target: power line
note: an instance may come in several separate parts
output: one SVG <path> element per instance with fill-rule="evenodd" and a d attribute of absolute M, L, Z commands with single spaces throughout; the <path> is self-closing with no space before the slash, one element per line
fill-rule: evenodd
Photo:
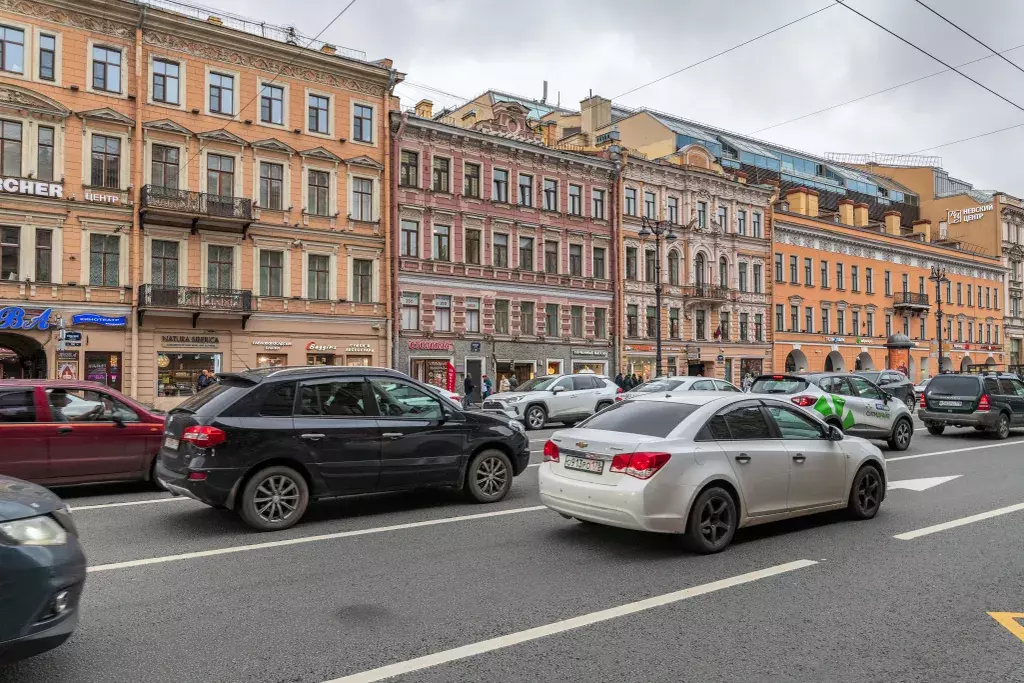
<path fill-rule="evenodd" d="M 448 97 L 464 102 L 469 102 L 471 98 L 467 98 L 430 86 L 411 81 L 407 79 L 402 81 L 401 85 L 405 85 L 427 91 L 432 92 Z"/>
<path fill-rule="evenodd" d="M 962 33 L 1006 62 L 1024 74 L 1024 68 L 1013 62 L 949 19 L 944 16 L 921 0 L 914 0 L 920 5 L 951 26 L 955 28 Z"/>
<path fill-rule="evenodd" d="M 1024 123 L 1021 123 L 980 134 L 945 143 L 924 148 L 910 153 L 911 154 L 919 154 L 919 153 L 953 145 L 977 139 L 991 135 L 1022 127 L 1024 127 Z"/>

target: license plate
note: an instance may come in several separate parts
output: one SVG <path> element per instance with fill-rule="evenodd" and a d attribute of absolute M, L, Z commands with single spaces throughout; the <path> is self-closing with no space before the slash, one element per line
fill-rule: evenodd
<path fill-rule="evenodd" d="M 590 472 L 600 474 L 603 472 L 603 461 L 569 456 L 565 458 L 564 467 L 570 469 Z"/>
<path fill-rule="evenodd" d="M 173 450 L 178 450 L 180 441 L 176 438 L 170 437 L 166 437 L 164 443 L 164 447 Z"/>
<path fill-rule="evenodd" d="M 960 401 L 939 401 L 938 404 L 939 407 L 962 407 L 964 402 Z"/>

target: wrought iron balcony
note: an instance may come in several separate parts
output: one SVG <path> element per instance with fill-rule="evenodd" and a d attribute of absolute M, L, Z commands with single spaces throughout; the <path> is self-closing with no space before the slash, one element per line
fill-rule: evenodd
<path fill-rule="evenodd" d="M 243 320 L 243 328 L 252 311 L 252 294 L 251 290 L 217 289 L 193 287 L 171 287 L 159 285 L 145 284 L 139 286 L 139 305 L 140 323 L 144 311 L 148 309 L 167 309 L 193 312 L 193 328 L 200 315 L 206 313 L 240 313 Z"/>
<path fill-rule="evenodd" d="M 910 309 L 917 310 L 928 310 L 930 307 L 929 294 L 910 292 L 894 292 L 893 299 L 894 308 Z"/>
<path fill-rule="evenodd" d="M 252 201 L 247 198 L 217 195 L 150 185 L 142 187 L 140 216 L 144 222 L 189 226 L 194 230 L 198 228 L 244 230 L 253 222 Z"/>
<path fill-rule="evenodd" d="M 730 288 L 704 283 L 700 284 L 682 286 L 681 291 L 684 298 L 696 301 L 709 302 L 724 302 L 730 299 L 731 292 Z"/>

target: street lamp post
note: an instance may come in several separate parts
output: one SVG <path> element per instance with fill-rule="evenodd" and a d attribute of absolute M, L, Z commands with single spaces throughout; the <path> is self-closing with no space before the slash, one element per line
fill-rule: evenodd
<path fill-rule="evenodd" d="M 654 377 L 660 376 L 662 367 L 662 305 L 661 301 L 662 293 L 662 263 L 661 242 L 663 237 L 666 243 L 673 243 L 677 237 L 670 222 L 650 219 L 643 216 L 639 237 L 645 239 L 653 235 L 655 240 L 656 261 L 655 270 L 656 328 L 656 364 Z"/>
<path fill-rule="evenodd" d="M 942 267 L 932 266 L 929 279 L 935 282 L 936 290 L 936 301 L 937 309 L 936 313 L 937 327 L 938 363 L 937 374 L 942 374 L 943 370 L 942 324 L 942 308 L 941 285 L 949 281 L 946 275 L 946 268 Z"/>

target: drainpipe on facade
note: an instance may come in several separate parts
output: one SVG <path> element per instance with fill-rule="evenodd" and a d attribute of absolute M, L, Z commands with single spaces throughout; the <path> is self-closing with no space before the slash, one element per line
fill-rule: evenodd
<path fill-rule="evenodd" d="M 618 264 L 620 251 L 623 247 L 621 231 L 620 198 L 622 190 L 622 180 L 624 164 L 628 162 L 626 154 L 620 154 L 620 148 L 614 144 L 610 149 L 614 166 L 612 200 L 611 204 L 612 218 L 612 240 L 615 247 L 612 251 L 610 261 L 611 274 L 613 278 L 613 350 L 615 365 L 610 370 L 611 376 L 621 371 L 621 335 L 624 313 L 621 309 L 623 301 L 622 286 L 622 279 Z"/>
<path fill-rule="evenodd" d="M 391 264 L 385 286 L 385 321 L 386 367 L 393 367 L 395 356 L 395 335 L 391 323 L 392 314 L 397 309 L 394 305 L 396 290 L 393 285 L 391 273 L 395 268 L 395 263 L 392 257 L 392 244 L 396 242 L 392 237 L 393 216 L 389 210 L 386 217 L 382 216 L 381 221 L 384 234 L 384 264 Z M 390 113 L 391 100 L 397 80 L 397 70 L 392 68 L 389 72 L 389 82 L 383 98 L 383 109 L 384 115 L 380 116 L 384 143 L 384 166 L 382 196 L 392 197 L 391 184 L 391 171 L 392 145 L 390 139 L 391 130 Z"/>
<path fill-rule="evenodd" d="M 147 6 L 139 5 L 140 13 L 135 35 L 135 97 L 134 112 L 135 124 L 133 135 L 132 163 L 133 163 L 131 200 L 134 204 L 132 225 L 129 230 L 131 257 L 131 266 L 129 270 L 129 285 L 131 289 L 131 319 L 132 323 L 131 344 L 131 369 L 130 398 L 138 400 L 139 338 L 138 307 L 139 307 L 138 288 L 142 272 L 140 243 L 142 236 L 140 213 L 141 207 L 141 189 L 143 177 L 142 103 L 146 94 L 144 75 L 148 70 L 142 67 L 143 54 L 142 47 L 143 24 L 146 17 Z"/>
<path fill-rule="evenodd" d="M 389 258 L 391 266 L 390 273 L 394 303 L 391 324 L 389 328 L 392 332 L 392 359 L 396 361 L 399 355 L 400 331 L 400 292 L 398 283 L 399 263 L 399 240 L 392 240 Z M 398 144 L 406 126 L 408 113 L 402 112 L 400 123 L 391 141 L 391 177 L 397 178 L 399 173 L 398 167 L 400 159 Z M 391 224 L 400 225 L 397 190 L 389 185 L 388 189 L 391 194 Z"/>

